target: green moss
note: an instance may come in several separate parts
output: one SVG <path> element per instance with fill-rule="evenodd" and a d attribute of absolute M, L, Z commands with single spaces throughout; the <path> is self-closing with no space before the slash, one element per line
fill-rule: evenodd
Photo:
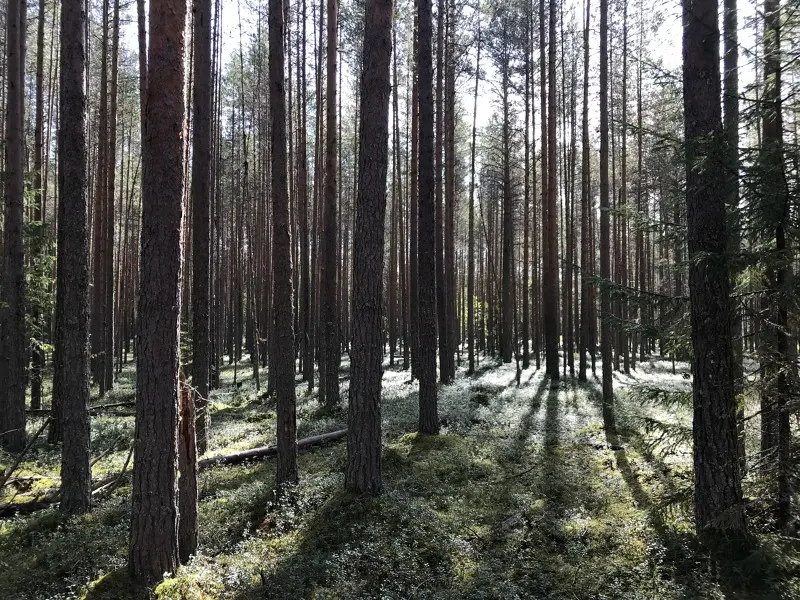
<path fill-rule="evenodd" d="M 154 600 L 211 600 L 219 598 L 224 589 L 223 583 L 206 570 L 192 571 L 187 572 L 182 568 L 177 577 L 167 579 L 156 587 L 154 591 Z"/>
<path fill-rule="evenodd" d="M 127 569 L 119 569 L 110 572 L 89 583 L 85 590 L 80 595 L 80 600 L 149 600 L 150 596 L 149 590 L 145 587 L 135 584 L 130 578 Z"/>
<path fill-rule="evenodd" d="M 563 386 L 551 391 L 539 374 L 524 374 L 520 388 L 503 383 L 513 381 L 513 368 L 495 367 L 442 388 L 440 407 L 447 434 L 432 437 L 415 433 L 417 395 L 402 375 L 389 371 L 384 408 L 384 491 L 380 497 L 359 498 L 342 490 L 347 451 L 345 443 L 319 448 L 299 458 L 301 482 L 288 496 L 274 497 L 274 462 L 208 469 L 200 474 L 200 547 L 198 557 L 144 597 L 179 599 L 200 598 L 436 598 L 442 600 L 504 598 L 719 598 L 733 590 L 741 598 L 770 598 L 776 589 L 798 590 L 797 555 L 783 540 L 760 534 L 758 548 L 735 562 L 705 550 L 692 533 L 690 453 L 665 451 L 631 414 L 650 410 L 623 396 L 618 401 L 620 433 L 612 451 L 593 388 Z M 130 487 L 125 487 L 85 516 L 65 519 L 54 509 L 0 523 L 0 598 L 136 598 L 126 574 Z M 239 367 L 239 389 L 232 388 L 232 366 L 223 372 L 227 387 L 213 394 L 211 453 L 216 454 L 273 442 L 275 436 L 270 400 L 257 397 L 247 370 Z M 117 471 L 127 455 L 132 419 L 93 419 L 93 439 L 99 452 L 123 435 L 115 451 L 96 465 L 95 474 Z M 297 418 L 301 436 L 342 427 L 345 413 L 322 414 L 312 394 L 302 404 Z M 27 473 L 45 476 L 37 485 L 50 485 L 58 475 L 58 449 L 41 445 L 23 465 Z M 668 415 L 658 413 L 652 417 L 666 423 Z"/>

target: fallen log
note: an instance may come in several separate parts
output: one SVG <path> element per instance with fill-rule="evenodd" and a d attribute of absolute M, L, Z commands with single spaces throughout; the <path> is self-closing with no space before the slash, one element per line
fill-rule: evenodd
<path fill-rule="evenodd" d="M 247 450 L 227 455 L 216 456 L 203 459 L 198 462 L 198 466 L 200 470 L 217 465 L 226 465 L 239 464 L 243 462 L 261 460 L 277 455 L 277 445 L 272 445 Z M 339 430 L 332 432 L 309 437 L 297 441 L 298 452 L 303 452 L 315 447 L 326 445 L 340 440 L 345 438 L 347 434 L 347 430 Z"/>
<path fill-rule="evenodd" d="M 218 465 L 233 465 L 251 461 L 257 461 L 267 459 L 277 454 L 277 445 L 272 445 L 247 450 L 227 455 L 214 456 L 198 461 L 198 469 L 203 469 Z M 0 519 L 11 517 L 18 514 L 29 514 L 55 505 L 59 502 L 58 494 L 38 498 L 32 501 L 6 504 L 0 504 Z M 347 430 L 339 430 L 298 440 L 297 444 L 298 452 L 303 452 L 344 439 L 347 434 Z M 119 485 L 125 475 L 125 468 L 121 474 L 114 474 L 93 483 L 92 488 L 94 497 L 108 492 Z M 130 453 L 125 464 L 126 469 L 131 457 Z"/>
<path fill-rule="evenodd" d="M 89 408 L 89 413 L 92 414 L 108 410 L 113 408 L 128 407 L 136 406 L 134 401 L 124 401 L 122 402 L 118 402 L 93 406 Z M 45 409 L 26 409 L 26 413 L 30 415 L 36 415 L 47 416 L 52 414 L 52 410 L 50 407 Z M 118 415 L 115 413 L 111 413 L 111 416 L 125 416 L 134 415 L 135 413 L 122 412 Z"/>

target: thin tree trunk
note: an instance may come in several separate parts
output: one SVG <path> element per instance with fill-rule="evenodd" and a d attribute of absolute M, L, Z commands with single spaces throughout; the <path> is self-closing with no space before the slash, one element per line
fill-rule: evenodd
<path fill-rule="evenodd" d="M 475 171 L 477 120 L 477 110 L 480 76 L 481 26 L 480 15 L 478 15 L 478 24 L 475 81 L 475 90 L 473 98 L 473 109 L 470 170 L 468 241 L 467 319 L 468 357 L 469 362 L 468 373 L 472 374 L 475 370 L 475 240 L 474 230 L 475 224 L 474 194 L 475 190 Z"/>
<path fill-rule="evenodd" d="M 102 0 L 102 29 L 101 34 L 99 104 L 97 156 L 95 171 L 95 182 L 92 197 L 93 216 L 92 233 L 92 271 L 91 338 L 93 379 L 102 397 L 106 390 L 105 367 L 105 345 L 107 321 L 107 312 L 105 287 L 107 282 L 105 276 L 107 245 L 107 228 L 111 226 L 107 219 L 106 200 L 107 195 L 109 146 L 108 133 L 108 47 L 109 25 L 109 0 Z"/>
<path fill-rule="evenodd" d="M 601 281 L 600 298 L 602 382 L 602 395 L 604 407 L 613 407 L 612 359 L 611 319 L 611 297 L 609 285 L 611 275 L 610 260 L 610 222 L 608 149 L 609 145 L 608 100 L 608 0 L 600 0 L 600 273 Z"/>
<path fill-rule="evenodd" d="M 320 266 L 320 315 L 322 340 L 320 352 L 325 355 L 320 370 L 320 402 L 329 409 L 339 405 L 340 399 L 338 373 L 341 353 L 339 344 L 337 293 L 338 229 L 337 204 L 337 166 L 336 162 L 337 140 L 337 125 L 336 102 L 337 93 L 338 7 L 338 0 L 327 0 L 327 50 L 326 137 L 324 195 L 320 251 L 321 255 Z"/>
<path fill-rule="evenodd" d="M 445 276 L 444 235 L 444 206 L 443 165 L 444 127 L 444 26 L 445 0 L 437 0 L 437 16 L 436 37 L 437 41 L 436 60 L 436 97 L 434 163 L 435 207 L 435 241 L 436 297 L 438 332 L 439 370 L 441 382 L 447 384 L 450 380 L 449 355 L 449 329 L 447 305 L 447 281 Z"/>
<path fill-rule="evenodd" d="M 557 134 L 556 129 L 556 23 L 557 16 L 556 0 L 550 0 L 549 7 L 548 91 L 547 136 L 548 159 L 547 164 L 547 193 L 546 198 L 547 206 L 546 215 L 543 221 L 545 229 L 544 242 L 548 249 L 544 266 L 543 306 L 544 310 L 546 366 L 547 374 L 554 380 L 559 380 L 558 331 L 558 253 L 556 166 Z"/>
<path fill-rule="evenodd" d="M 293 330 L 291 236 L 289 226 L 289 209 L 287 184 L 286 127 L 286 105 L 284 81 L 284 25 L 283 0 L 269 0 L 269 55 L 271 142 L 271 172 L 273 227 L 272 251 L 273 305 L 275 340 L 272 346 L 275 356 L 275 382 L 277 397 L 277 432 L 278 454 L 276 480 L 279 486 L 296 482 L 298 478 L 297 465 L 295 390 L 294 373 L 294 337 Z"/>
<path fill-rule="evenodd" d="M 589 97 L 588 93 L 589 73 L 589 46 L 590 0 L 585 0 L 585 16 L 583 32 L 583 95 L 582 118 L 582 155 L 581 178 L 581 284 L 580 307 L 580 329 L 578 349 L 579 353 L 579 381 L 587 381 L 587 355 L 591 342 L 590 326 L 591 316 L 590 304 L 592 280 L 594 269 L 594 264 L 591 258 L 591 249 L 593 241 L 590 232 L 590 161 L 589 138 Z"/>

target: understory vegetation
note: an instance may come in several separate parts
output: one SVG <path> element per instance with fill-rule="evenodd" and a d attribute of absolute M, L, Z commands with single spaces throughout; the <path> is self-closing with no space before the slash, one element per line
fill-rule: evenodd
<path fill-rule="evenodd" d="M 754 549 L 738 555 L 724 546 L 715 551 L 699 544 L 694 533 L 691 506 L 690 408 L 677 400 L 668 406 L 652 390 L 676 399 L 689 390 L 689 381 L 665 362 L 644 363 L 632 376 L 619 375 L 615 412 L 604 416 L 595 379 L 584 386 L 568 381 L 552 387 L 541 371 L 524 370 L 518 387 L 514 367 L 485 362 L 474 375 L 440 388 L 441 436 L 415 434 L 418 388 L 403 371 L 386 369 L 383 380 L 384 494 L 373 498 L 351 497 L 342 487 L 347 448 L 343 442 L 313 450 L 300 456 L 301 481 L 290 496 L 275 500 L 273 462 L 208 468 L 200 473 L 200 547 L 197 556 L 152 591 L 133 587 L 126 572 L 131 489 L 127 483 L 96 504 L 91 514 L 66 519 L 54 508 L 0 522 L 0 597 L 6 599 L 255 598 L 500 598 L 800 598 L 800 555 L 797 541 L 758 531 L 765 509 L 749 499 L 749 514 L 757 539 Z M 274 401 L 255 390 L 249 375 L 226 368 L 222 388 L 212 394 L 211 432 L 208 457 L 275 442 Z M 100 479 L 123 470 L 133 433 L 132 416 L 100 414 L 93 419 L 94 479 Z M 28 502 L 57 484 L 59 451 L 38 439 L 0 501 Z M 298 438 L 345 427 L 346 413 L 324 410 L 298 381 Z M 132 372 L 126 369 L 105 404 L 132 398 Z M 745 478 L 746 497 L 758 498 L 758 479 L 753 474 Z M 750 420 L 748 433 L 757 436 L 757 424 Z M 7 468 L 11 457 L 1 454 L 0 463 Z M 349 383 L 342 370 L 343 394 Z"/>

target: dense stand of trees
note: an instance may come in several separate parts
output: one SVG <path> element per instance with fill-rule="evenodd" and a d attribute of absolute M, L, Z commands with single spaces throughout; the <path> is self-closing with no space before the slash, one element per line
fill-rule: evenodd
<path fill-rule="evenodd" d="M 614 371 L 627 374 L 653 358 L 689 362 L 693 376 L 695 520 L 698 532 L 743 534 L 747 528 L 740 479 L 755 464 L 763 474 L 778 529 L 788 526 L 792 516 L 797 410 L 796 201 L 800 175 L 796 89 L 797 17 L 777 0 L 760 3 L 753 73 L 739 68 L 737 1 L 725 0 L 721 27 L 716 0 L 683 1 L 683 66 L 671 71 L 656 40 L 661 17 L 650 0 L 631 2 L 491 1 L 482 6 L 449 0 L 394 3 L 390 0 L 229 2 L 170 0 L 135 4 L 138 40 L 126 40 L 120 24 L 133 19 L 134 5 L 108 0 L 89 3 L 40 0 L 32 17 L 24 0 L 6 0 L 2 81 L 4 203 L 0 284 L 0 446 L 10 454 L 24 451 L 26 410 L 50 409 L 48 442 L 63 444 L 61 509 L 70 513 L 90 510 L 89 425 L 90 382 L 103 397 L 129 362 L 136 365 L 136 421 L 129 569 L 134 578 L 150 584 L 188 559 L 198 545 L 196 459 L 208 449 L 209 398 L 227 361 L 237 384 L 243 363 L 277 400 L 277 484 L 283 493 L 298 481 L 296 403 L 298 375 L 327 412 L 341 409 L 341 370 L 350 368 L 346 487 L 361 494 L 381 491 L 381 380 L 384 358 L 419 382 L 419 432 L 438 434 L 437 385 L 446 385 L 496 359 L 523 369 L 543 367 L 549 380 L 594 380 L 599 349 L 603 413 L 613 419 Z M 745 400 L 759 393 L 760 446 L 755 457 L 744 446 Z"/>

